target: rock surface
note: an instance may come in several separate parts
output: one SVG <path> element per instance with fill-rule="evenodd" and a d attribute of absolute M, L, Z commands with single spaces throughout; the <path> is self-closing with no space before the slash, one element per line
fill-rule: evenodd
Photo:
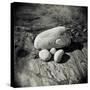
<path fill-rule="evenodd" d="M 68 33 L 67 32 L 66 28 L 62 26 L 58 26 L 58 27 L 53 28 L 45 31 L 41 33 L 38 35 L 37 36 L 35 39 L 34 43 L 34 47 L 37 49 L 50 49 L 54 47 L 56 48 L 60 48 L 65 47 L 70 45 L 71 41 L 71 39 Z"/>
<path fill-rule="evenodd" d="M 44 60 L 42 61 L 46 61 L 50 60 L 51 56 L 50 52 L 46 49 L 44 49 L 40 51 L 39 54 L 40 59 Z"/>
<path fill-rule="evenodd" d="M 64 56 L 64 51 L 61 49 L 57 51 L 56 52 L 54 55 L 54 61 L 58 63 L 59 62 L 61 61 L 63 54 Z"/>
<path fill-rule="evenodd" d="M 87 59 L 86 54 L 85 52 L 87 51 L 86 48 L 81 49 L 83 50 L 76 50 L 72 52 L 66 53 L 70 58 L 63 58 L 64 62 L 60 63 L 55 63 L 54 61 L 46 62 L 41 61 L 43 60 L 37 59 L 29 59 L 29 57 L 21 59 L 19 62 L 18 67 L 17 65 L 18 69 L 15 72 L 15 76 L 16 80 L 15 80 L 19 87 L 20 86 L 43 86 L 54 85 L 71 84 L 75 84 L 85 82 L 84 79 L 86 80 L 87 74 Z"/>

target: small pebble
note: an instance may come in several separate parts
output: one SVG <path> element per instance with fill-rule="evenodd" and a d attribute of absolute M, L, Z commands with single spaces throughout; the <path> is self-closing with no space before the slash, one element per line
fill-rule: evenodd
<path fill-rule="evenodd" d="M 63 42 L 62 41 L 61 39 L 57 39 L 56 42 L 57 45 L 59 45 Z"/>
<path fill-rule="evenodd" d="M 40 59 L 44 60 L 42 61 L 46 61 L 50 60 L 51 56 L 50 52 L 46 49 L 44 49 L 40 51 L 39 54 Z"/>
<path fill-rule="evenodd" d="M 56 50 L 56 48 L 51 48 L 50 51 L 51 54 L 55 54 Z"/>
<path fill-rule="evenodd" d="M 58 63 L 59 62 L 60 62 L 62 57 L 64 53 L 65 52 L 61 49 L 57 51 L 54 55 L 54 61 Z"/>

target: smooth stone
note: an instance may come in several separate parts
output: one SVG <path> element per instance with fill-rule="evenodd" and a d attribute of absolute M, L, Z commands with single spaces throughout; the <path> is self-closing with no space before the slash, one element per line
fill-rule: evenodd
<path fill-rule="evenodd" d="M 50 52 L 46 49 L 44 49 L 40 51 L 39 54 L 40 59 L 44 60 L 42 61 L 46 61 L 50 60 L 51 56 Z"/>
<path fill-rule="evenodd" d="M 61 44 L 62 40 L 61 39 L 57 39 L 56 42 L 56 44 L 59 44 L 57 45 Z"/>
<path fill-rule="evenodd" d="M 50 51 L 51 54 L 55 54 L 56 50 L 56 48 L 51 48 Z"/>
<path fill-rule="evenodd" d="M 59 62 L 60 62 L 64 53 L 65 52 L 61 49 L 57 51 L 54 55 L 54 61 L 58 63 Z"/>
<path fill-rule="evenodd" d="M 67 46 L 70 45 L 71 41 L 71 37 L 70 37 L 69 33 L 65 32 L 68 30 L 63 26 L 59 26 L 45 31 L 44 31 L 37 35 L 34 41 L 34 47 L 37 49 L 50 49 L 54 47 L 55 48 L 62 48 Z"/>

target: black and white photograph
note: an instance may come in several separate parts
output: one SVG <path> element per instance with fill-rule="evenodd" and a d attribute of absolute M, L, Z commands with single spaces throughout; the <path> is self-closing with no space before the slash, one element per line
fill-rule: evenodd
<path fill-rule="evenodd" d="M 11 3 L 11 54 L 11 86 L 14 87 L 32 87 L 47 86 L 66 85 L 83 84 L 88 83 L 88 6 L 84 6 L 64 5 L 50 4 L 32 3 L 18 2 L 15 2 Z"/>

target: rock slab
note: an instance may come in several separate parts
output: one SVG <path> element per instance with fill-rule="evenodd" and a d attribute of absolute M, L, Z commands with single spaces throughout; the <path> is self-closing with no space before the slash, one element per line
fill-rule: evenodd
<path fill-rule="evenodd" d="M 87 58 L 86 58 L 87 56 L 85 55 L 87 50 L 88 49 L 84 48 L 81 50 L 76 50 L 72 52 L 66 53 L 66 54 L 71 57 L 65 62 L 61 64 L 62 63 L 55 63 L 54 61 L 46 62 L 41 61 L 43 60 L 37 59 L 30 59 L 30 57 L 25 58 L 21 59 L 19 63 L 18 62 L 18 66 L 15 66 L 19 69 L 15 70 L 15 83 L 16 81 L 19 87 L 33 86 L 31 87 L 36 86 L 42 86 L 55 85 L 72 84 L 76 84 L 85 83 L 87 82 L 82 80 L 86 79 L 85 80 L 87 79 Z M 23 64 L 24 62 L 24 66 Z"/>

